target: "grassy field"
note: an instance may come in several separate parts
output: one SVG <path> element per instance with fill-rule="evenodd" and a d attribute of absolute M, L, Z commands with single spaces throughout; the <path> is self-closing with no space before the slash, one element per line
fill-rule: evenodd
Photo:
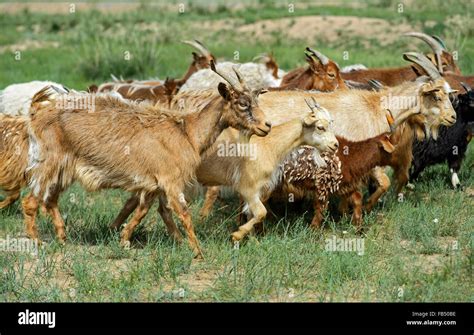
<path fill-rule="evenodd" d="M 325 251 L 327 238 L 357 238 L 348 217 L 338 218 L 328 213 L 324 232 L 313 232 L 308 227 L 312 213 L 308 205 L 298 210 L 287 207 L 279 217 L 269 216 L 265 224 L 265 234 L 251 238 L 235 250 L 230 242 L 230 233 L 237 227 L 238 203 L 236 199 L 219 199 L 212 216 L 203 222 L 195 221 L 196 231 L 204 251 L 205 261 L 195 261 L 187 245 L 175 245 L 167 235 L 163 224 L 156 211 L 152 210 L 134 234 L 131 251 L 120 248 L 118 234 L 109 230 L 108 226 L 128 196 L 118 191 L 87 193 L 77 185 L 64 194 L 60 204 L 66 223 L 69 242 L 63 247 L 55 242 L 53 225 L 44 215 L 39 218 L 39 228 L 44 244 L 37 256 L 15 252 L 0 252 L 0 301 L 473 301 L 472 281 L 474 208 L 472 167 L 474 163 L 474 148 L 471 144 L 460 175 L 463 188 L 455 191 L 450 188 L 448 167 L 444 164 L 424 171 L 413 192 L 408 190 L 401 202 L 391 191 L 373 212 L 365 217 L 364 253 Z M 189 47 L 178 43 L 182 39 L 199 38 L 220 58 L 231 60 L 238 53 L 240 62 L 246 62 L 259 53 L 272 51 L 283 70 L 304 64 L 303 50 L 308 44 L 320 50 L 343 66 L 356 63 L 372 66 L 403 66 L 401 55 L 404 51 L 427 50 L 423 44 L 398 36 L 412 29 L 442 35 L 450 49 L 457 52 L 462 73 L 474 74 L 474 22 L 469 15 L 469 1 L 407 1 L 400 14 L 397 0 L 360 2 L 338 1 L 337 5 L 297 2 L 293 11 L 283 2 L 271 5 L 265 1 L 251 2 L 241 1 L 239 6 L 227 7 L 224 1 L 217 1 L 209 7 L 202 2 L 185 3 L 184 12 L 180 14 L 178 3 L 138 3 L 133 10 L 120 11 L 122 3 L 106 10 L 98 5 L 96 10 L 77 9 L 75 13 L 68 13 L 68 4 L 55 4 L 55 14 L 16 8 L 0 12 L 0 89 L 12 83 L 34 80 L 53 80 L 76 89 L 85 89 L 88 85 L 108 80 L 111 73 L 129 78 L 178 77 L 184 73 L 191 59 Z M 0 212 L 0 238 L 24 236 L 21 208 L 17 204 Z M 191 206 L 195 219 L 202 202 L 202 197 L 197 197 Z M 309 28 L 300 32 L 294 30 L 302 22 L 307 22 Z M 132 56 L 131 61 L 123 58 L 127 50 Z"/>

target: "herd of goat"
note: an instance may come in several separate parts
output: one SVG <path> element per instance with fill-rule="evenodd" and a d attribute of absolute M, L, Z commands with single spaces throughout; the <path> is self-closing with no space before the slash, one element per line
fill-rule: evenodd
<path fill-rule="evenodd" d="M 281 201 L 311 199 L 315 211 L 311 227 L 320 228 L 331 196 L 338 196 L 341 212 L 352 211 L 352 221 L 358 232 L 362 229 L 362 211 L 370 211 L 392 184 L 384 168 L 392 167 L 397 194 L 427 166 L 447 161 L 451 172 L 451 181 L 454 188 L 460 185 L 458 173 L 473 131 L 474 107 L 473 76 L 463 76 L 452 55 L 439 37 L 413 32 L 405 35 L 422 39 L 433 51 L 429 53 L 406 52 L 402 57 L 411 64 L 404 67 L 368 69 L 361 65 L 343 68 L 318 51 L 308 47 L 305 51 L 307 66 L 287 72 L 280 70 L 273 56 L 264 54 L 247 63 L 218 62 L 213 54 L 199 41 L 184 41 L 197 50 L 187 71 L 181 79 L 126 80 L 114 78 L 113 82 L 90 86 L 87 91 L 75 91 L 53 82 L 37 81 L 7 86 L 0 94 L 0 188 L 7 194 L 0 207 L 6 207 L 18 200 L 22 189 L 29 188 L 30 192 L 21 200 L 27 235 L 39 241 L 36 219 L 39 208 L 51 216 L 59 242 L 66 241 L 65 227 L 58 205 L 60 194 L 77 181 L 88 191 L 115 188 L 127 191 L 132 194 L 110 227 L 118 229 L 132 216 L 121 232 L 121 244 L 128 248 L 133 231 L 158 198 L 158 211 L 172 237 L 180 242 L 182 236 L 173 219 L 173 212 L 184 226 L 191 248 L 199 258 L 202 254 L 187 204 L 190 199 L 186 190 L 193 182 L 207 187 L 204 204 L 200 212 L 201 217 L 209 215 L 222 187 L 227 186 L 236 191 L 244 205 L 241 225 L 232 235 L 233 241 L 240 241 L 262 223 L 267 213 L 266 203 L 271 199 Z M 375 186 L 364 203 L 362 191 L 370 183 Z M 252 147 L 255 155 L 248 155 L 244 148 Z"/>

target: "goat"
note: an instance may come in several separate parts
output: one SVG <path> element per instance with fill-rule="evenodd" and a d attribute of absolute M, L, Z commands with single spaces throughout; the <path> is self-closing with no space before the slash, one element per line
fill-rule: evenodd
<path fill-rule="evenodd" d="M 379 68 L 346 72 L 341 73 L 343 79 L 353 81 L 366 83 L 371 79 L 380 81 L 383 84 L 389 86 L 394 86 L 399 85 L 406 81 L 411 81 L 416 79 L 416 73 L 413 72 L 410 66 L 405 67 L 391 68 Z M 453 74 L 460 75 L 461 73 L 459 68 L 454 61 L 453 57 L 440 42 L 440 40 L 423 33 L 412 32 L 404 34 L 406 36 L 415 37 L 420 39 L 427 43 L 433 50 L 433 54 L 428 54 L 427 57 L 437 68 L 441 74 Z"/>
<path fill-rule="evenodd" d="M 342 137 L 336 136 L 339 143 L 339 149 L 335 156 L 326 156 L 326 166 L 319 166 L 311 159 L 307 159 L 313 155 L 311 148 L 304 148 L 302 152 L 283 164 L 285 177 L 279 191 L 285 194 L 293 194 L 294 198 L 298 199 L 309 193 L 314 194 L 313 199 L 315 213 L 311 224 L 312 228 L 320 228 L 324 213 L 331 195 L 341 196 L 343 202 L 349 201 L 353 206 L 353 212 L 352 221 L 359 232 L 362 224 L 362 195 L 360 189 L 367 179 L 372 168 L 381 165 L 386 165 L 389 161 L 394 148 L 387 133 L 373 138 L 357 142 L 348 141 Z"/>
<path fill-rule="evenodd" d="M 458 95 L 458 101 L 455 108 L 457 115 L 457 122 L 451 127 L 447 128 L 441 127 L 437 141 L 429 139 L 422 141 L 415 140 L 413 144 L 413 162 L 410 173 L 410 180 L 416 180 L 421 172 L 427 167 L 439 163 L 448 162 L 448 166 L 452 175 L 451 180 L 452 186 L 455 188 L 460 185 L 458 174 L 473 132 L 470 129 L 474 123 L 474 93 L 469 86 L 465 86 L 466 93 Z"/>
<path fill-rule="evenodd" d="M 193 60 L 183 77 L 179 79 L 167 79 L 163 82 L 159 80 L 146 80 L 142 81 L 126 80 L 118 80 L 112 75 L 113 81 L 101 84 L 97 89 L 98 92 L 118 91 L 121 90 L 123 95 L 128 90 L 132 90 L 137 84 L 140 89 L 147 89 L 143 86 L 152 86 L 154 93 L 144 93 L 148 96 L 150 96 L 152 101 L 156 101 L 155 96 L 164 94 L 167 92 L 173 92 L 179 90 L 193 74 L 200 70 L 209 68 L 211 61 L 216 62 L 215 58 L 212 54 L 202 43 L 197 40 L 192 41 L 182 41 L 182 43 L 187 44 L 197 49 L 199 53 L 192 52 Z M 162 89 L 159 87 L 163 85 L 168 86 Z M 135 100 L 125 95 L 124 98 Z M 97 85 L 91 85 L 91 88 Z M 217 87 L 217 83 L 213 87 Z"/>
<path fill-rule="evenodd" d="M 223 148 L 233 145 L 240 145 L 238 137 L 235 133 L 228 132 L 217 141 L 213 150 L 202 162 L 196 173 L 198 181 L 204 185 L 209 186 L 225 185 L 232 186 L 241 196 L 247 205 L 252 218 L 232 234 L 232 239 L 239 242 L 252 230 L 254 225 L 263 221 L 267 212 L 262 202 L 261 195 L 266 193 L 273 188 L 281 177 L 281 170 L 278 166 L 290 151 L 303 144 L 314 146 L 316 154 L 320 161 L 319 152 L 336 152 L 338 145 L 337 140 L 329 129 L 330 119 L 329 113 L 313 101 L 313 104 L 308 104 L 313 111 L 302 120 L 298 118 L 273 128 L 271 133 L 265 138 L 256 138 L 247 143 L 250 146 L 255 145 L 256 157 L 237 157 L 223 153 Z"/>
<path fill-rule="evenodd" d="M 33 96 L 43 88 L 48 85 L 64 89 L 64 85 L 48 81 L 32 81 L 25 83 L 13 84 L 6 87 L 0 94 L 0 114 L 15 116 L 21 115 L 26 116 L 28 115 Z"/>
<path fill-rule="evenodd" d="M 265 89 L 269 87 L 275 87 L 279 86 L 281 79 L 284 75 L 283 71 L 278 69 L 273 57 L 269 56 L 259 56 L 253 59 L 258 60 L 265 63 L 259 63 L 251 62 L 240 64 L 229 62 L 219 62 L 217 65 L 217 69 L 223 72 L 227 72 L 234 67 L 238 67 L 239 71 L 245 76 L 248 87 L 252 90 Z M 178 91 L 183 92 L 203 89 L 207 89 L 216 85 L 219 79 L 213 72 L 208 69 L 204 69 L 193 74 L 185 84 Z"/>
<path fill-rule="evenodd" d="M 333 91 L 337 89 L 347 89 L 346 85 L 341 77 L 339 67 L 338 65 L 320 52 L 307 47 L 305 51 L 306 61 L 308 62 L 309 66 L 305 68 L 304 67 L 298 68 L 287 73 L 283 78 L 279 87 L 270 89 L 271 90 L 288 90 L 292 89 L 313 90 L 324 92 Z"/>
<path fill-rule="evenodd" d="M 453 125 L 456 119 L 456 115 L 449 100 L 449 95 L 453 91 L 433 66 L 423 55 L 416 53 L 405 53 L 404 59 L 424 68 L 429 77 L 421 77 L 413 82 L 408 82 L 395 87 L 388 87 L 379 91 L 346 90 L 326 93 L 295 91 L 270 92 L 260 97 L 260 104 L 266 115 L 271 116 L 274 126 L 299 116 L 305 98 L 315 97 L 322 106 L 332 111 L 336 135 L 344 137 L 352 141 L 360 141 L 391 131 L 387 119 L 395 119 L 391 127 L 396 127 L 413 115 L 420 113 L 423 117 L 423 125 L 426 133 L 436 137 L 439 125 Z M 403 103 L 396 104 L 391 100 L 398 97 L 403 97 Z"/>
<path fill-rule="evenodd" d="M 223 74 L 218 74 L 230 84 L 219 83 L 218 88 L 219 95 L 210 94 L 195 113 L 178 116 L 172 110 L 168 112 L 148 104 L 128 102 L 110 97 L 95 98 L 93 114 L 90 107 L 68 110 L 55 106 L 56 99 L 50 95 L 48 89 L 43 90 L 35 96 L 30 113 L 30 147 L 35 146 L 40 149 L 29 155 L 32 193 L 23 204 L 26 227 L 34 226 L 39 198 L 43 201 L 45 207 L 53 213 L 53 219 L 60 242 L 65 240 L 64 225 L 56 203 L 60 194 L 77 179 L 88 191 L 106 188 L 120 188 L 135 194 L 140 198 L 139 205 L 130 221 L 121 232 L 121 244 L 129 247 L 132 232 L 146 214 L 156 197 L 160 197 L 160 208 L 170 218 L 172 208 L 186 229 L 190 246 L 198 258 L 202 255 L 183 193 L 184 186 L 193 176 L 201 161 L 201 156 L 214 142 L 224 129 L 231 127 L 239 129 L 248 135 L 266 136 L 270 131 L 271 125 L 265 121 L 264 116 L 257 103 L 257 93 L 249 92 L 236 70 L 239 84 L 234 84 Z M 217 71 L 211 61 L 212 70 Z"/>
<path fill-rule="evenodd" d="M 169 104 L 172 98 L 177 92 L 177 82 L 174 80 L 170 80 L 167 78 L 163 84 L 155 85 L 138 84 L 134 83 L 130 84 L 118 84 L 110 86 L 108 85 L 103 85 L 99 92 L 117 92 L 125 98 L 130 100 L 139 101 L 145 100 L 149 101 L 153 103 L 167 103 Z M 90 89 L 89 91 L 94 91 Z"/>

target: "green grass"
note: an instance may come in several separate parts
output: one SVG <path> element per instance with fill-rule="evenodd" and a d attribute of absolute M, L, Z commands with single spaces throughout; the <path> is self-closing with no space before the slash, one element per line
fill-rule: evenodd
<path fill-rule="evenodd" d="M 88 193 L 76 184 L 62 196 L 60 206 L 66 221 L 68 240 L 66 247 L 55 243 L 53 226 L 44 215 L 38 218 L 39 231 L 44 244 L 37 257 L 23 253 L 0 252 L 0 301 L 472 301 L 472 236 L 474 216 L 472 195 L 474 150 L 471 145 L 460 175 L 464 190 L 451 190 L 447 165 L 434 166 L 422 174 L 414 191 L 408 191 L 402 203 L 391 190 L 374 211 L 363 218 L 368 229 L 364 236 L 365 250 L 363 256 L 352 252 L 326 252 L 325 240 L 333 237 L 356 238 L 349 217 L 338 219 L 331 213 L 327 213 L 325 229 L 321 232 L 311 231 L 308 226 L 312 215 L 310 205 L 275 218 L 270 215 L 265 224 L 265 233 L 249 239 L 236 250 L 230 242 L 230 233 L 237 228 L 238 202 L 235 198 L 219 200 L 211 216 L 203 222 L 195 220 L 196 232 L 204 250 L 205 261 L 195 262 L 187 244 L 177 245 L 168 237 L 165 228 L 154 207 L 134 233 L 131 251 L 120 248 L 118 233 L 109 230 L 108 226 L 127 198 L 127 194 L 119 191 Z M 289 13 L 285 2 L 276 7 L 264 0 L 244 9 L 233 9 L 218 1 L 212 9 L 212 16 L 203 4 L 195 2 L 183 16 L 175 12 L 150 10 L 146 4 L 136 12 L 103 15 L 97 11 L 55 16 L 28 12 L 15 15 L 0 14 L 0 46 L 23 43 L 29 40 L 60 43 L 57 48 L 46 47 L 26 50 L 18 62 L 9 51 L 0 54 L 0 87 L 30 80 L 54 80 L 76 89 L 84 89 L 90 84 L 108 80 L 110 73 L 136 78 L 182 76 L 190 60 L 190 48 L 179 43 L 180 39 L 201 38 L 218 57 L 231 59 L 235 50 L 239 51 L 241 62 L 248 61 L 257 54 L 272 50 L 282 69 L 289 69 L 304 63 L 302 52 L 306 43 L 286 38 L 284 34 L 276 33 L 267 41 L 258 41 L 247 35 L 225 30 L 195 30 L 206 21 L 232 19 L 235 26 L 267 19 L 306 15 L 348 15 L 383 18 L 394 24 L 419 23 L 430 33 L 453 37 L 453 28 L 445 24 L 448 16 L 460 14 L 467 19 L 466 2 L 433 2 L 429 5 L 415 4 L 401 16 L 394 9 L 398 1 L 371 1 L 359 8 L 340 6 L 312 6 Z M 343 65 L 363 63 L 369 66 L 396 66 L 404 63 L 400 56 L 406 49 L 406 41 L 398 40 L 382 48 L 369 35 L 343 40 L 329 44 L 314 40 L 314 46 Z M 18 203 L 0 212 L 0 237 L 24 235 L 21 209 Z M 473 29 L 463 20 L 464 45 L 460 52 L 459 62 L 464 73 L 474 73 L 474 52 Z M 195 219 L 203 199 L 199 196 L 190 205 Z M 350 59 L 346 61 L 341 57 L 344 50 L 350 51 Z M 124 51 L 131 51 L 131 61 L 124 60 Z"/>

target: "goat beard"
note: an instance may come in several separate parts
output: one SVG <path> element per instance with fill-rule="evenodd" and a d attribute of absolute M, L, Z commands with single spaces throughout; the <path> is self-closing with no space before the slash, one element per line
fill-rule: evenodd
<path fill-rule="evenodd" d="M 240 130 L 239 133 L 239 143 L 241 143 L 245 144 L 249 143 L 251 135 L 252 135 L 249 130 Z"/>

